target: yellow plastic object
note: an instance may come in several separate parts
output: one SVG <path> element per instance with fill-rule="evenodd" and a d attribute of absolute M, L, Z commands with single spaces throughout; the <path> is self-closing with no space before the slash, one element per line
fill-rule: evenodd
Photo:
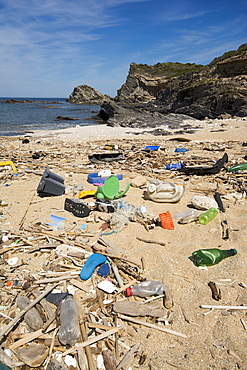
<path fill-rule="evenodd" d="M 83 191 L 79 193 L 78 198 L 84 198 L 88 196 L 94 196 L 96 192 L 96 190 L 90 190 L 88 191 Z"/>
<path fill-rule="evenodd" d="M 5 162 L 0 162 L 0 166 L 5 166 L 10 165 L 15 173 L 17 172 L 17 170 L 13 162 L 11 161 L 3 161 Z"/>

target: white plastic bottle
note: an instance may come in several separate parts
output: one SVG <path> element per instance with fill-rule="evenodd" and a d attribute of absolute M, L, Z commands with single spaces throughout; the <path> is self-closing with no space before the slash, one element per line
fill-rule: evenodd
<path fill-rule="evenodd" d="M 161 295 L 165 293 L 166 288 L 164 284 L 157 281 L 150 280 L 148 281 L 144 281 L 138 284 L 137 285 L 126 289 L 126 295 L 129 296 L 135 295 L 141 297 L 147 297 L 155 295 Z"/>
<path fill-rule="evenodd" d="M 78 306 L 72 295 L 68 295 L 62 303 L 61 305 L 60 314 L 60 328 L 58 333 L 59 341 L 64 345 L 68 345 L 73 346 L 77 341 L 80 336 L 79 317 L 78 310 Z"/>

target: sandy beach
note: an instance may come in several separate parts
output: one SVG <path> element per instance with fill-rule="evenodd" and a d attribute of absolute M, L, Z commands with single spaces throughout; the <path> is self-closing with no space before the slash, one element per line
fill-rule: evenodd
<path fill-rule="evenodd" d="M 106 125 L 77 127 L 71 129 L 48 131 L 36 131 L 23 137 L 1 137 L 1 161 L 13 161 L 17 171 L 1 166 L 1 232 L 2 236 L 1 257 L 1 308 L 1 312 L 13 318 L 17 316 L 16 296 L 27 295 L 33 300 L 32 287 L 26 291 L 13 286 L 11 282 L 29 280 L 42 292 L 49 285 L 41 279 L 50 278 L 49 284 L 54 283 L 52 279 L 60 273 L 66 272 L 71 275 L 71 279 L 62 280 L 56 288 L 63 292 L 67 289 L 75 295 L 85 313 L 88 324 L 93 315 L 99 325 L 119 326 L 117 345 L 115 335 L 92 346 L 92 357 L 95 368 L 104 369 L 103 365 L 95 366 L 103 348 L 108 348 L 118 364 L 131 347 L 139 343 L 139 347 L 129 363 L 119 368 L 148 370 L 167 369 L 205 370 L 214 369 L 246 369 L 247 321 L 245 307 L 247 311 L 246 244 L 247 237 L 246 218 L 247 211 L 246 194 L 247 183 L 246 172 L 229 173 L 226 169 L 240 162 L 247 162 L 247 146 L 243 145 L 247 140 L 246 119 L 185 121 L 194 133 L 177 133 L 175 129 L 165 136 L 153 136 L 151 130 L 111 127 Z M 120 249 L 132 268 L 122 268 L 122 258 L 111 258 L 117 266 L 124 286 L 136 284 L 136 275 L 144 279 L 162 282 L 169 288 L 173 299 L 173 306 L 165 311 L 163 321 L 151 316 L 135 317 L 156 326 L 152 328 L 114 316 L 113 303 L 117 301 L 143 302 L 144 298 L 134 297 L 126 298 L 122 292 L 109 294 L 97 288 L 97 284 L 104 279 L 94 272 L 92 277 L 84 283 L 90 288 L 88 294 L 73 283 L 72 279 L 82 282 L 79 275 L 81 269 L 68 259 L 59 257 L 56 253 L 56 247 L 60 244 L 75 246 L 92 253 L 92 246 L 103 250 L 98 241 L 102 232 L 102 225 L 110 221 L 111 214 L 94 210 L 85 218 L 77 217 L 64 209 L 65 198 L 78 199 L 78 194 L 83 190 L 94 190 L 98 188 L 87 181 L 88 175 L 110 168 L 112 174 L 121 175 L 120 190 L 124 190 L 129 181 L 130 187 L 123 199 L 138 208 L 144 204 L 147 211 L 147 222 L 129 221 L 122 230 L 113 233 L 114 227 L 105 230 L 103 237 L 107 242 Z M 207 196 L 213 199 L 216 191 L 220 194 L 224 208 L 208 225 L 201 225 L 196 221 L 186 224 L 179 224 L 175 216 L 190 209 L 193 195 Z M 146 184 L 154 178 L 165 182 L 184 183 L 185 192 L 178 202 L 155 202 L 144 198 Z M 238 253 L 214 266 L 203 269 L 196 267 L 188 257 L 195 251 L 203 248 L 236 249 Z M 190 166 L 212 166 L 225 152 L 228 156 L 228 161 L 219 173 L 214 175 L 186 175 L 178 171 L 165 170 L 166 164 L 182 162 Z M 40 197 L 37 188 L 46 167 L 64 179 L 65 195 Z M 97 153 L 110 154 L 109 144 L 117 146 L 116 152 L 121 152 L 126 159 L 98 164 L 89 161 L 88 156 Z M 174 230 L 166 230 L 160 226 L 146 227 L 163 212 L 170 212 L 174 223 Z M 14 343 L 25 335 L 22 325 L 18 325 L 8 333 L 2 344 L 2 348 L 12 348 Z M 65 228 L 59 231 L 48 225 L 51 214 L 65 218 Z M 43 340 L 41 336 L 27 343 L 51 344 L 52 331 Z M 208 282 L 213 282 L 221 293 L 218 301 L 213 296 Z M 56 352 L 65 351 L 65 347 L 56 342 L 50 358 L 56 358 Z M 156 145 L 160 147 L 157 151 L 143 151 L 146 145 Z M 112 271 L 109 277 L 118 290 L 120 285 Z M 164 309 L 162 298 L 152 302 L 156 307 Z M 10 321 L 6 318 L 0 317 L 1 331 Z M 89 206 L 96 198 L 92 196 L 82 200 Z M 174 148 L 188 148 L 187 153 L 175 153 Z M 14 257 L 18 258 L 14 266 L 7 262 Z M 13 347 L 16 355 L 22 344 Z M 172 330 L 176 334 L 164 332 L 160 328 Z M 89 336 L 100 335 L 101 330 Z M 80 265 L 85 264 L 86 258 L 80 261 Z M 225 238 L 225 227 L 229 237 Z M 206 310 L 202 305 L 210 306 Z"/>

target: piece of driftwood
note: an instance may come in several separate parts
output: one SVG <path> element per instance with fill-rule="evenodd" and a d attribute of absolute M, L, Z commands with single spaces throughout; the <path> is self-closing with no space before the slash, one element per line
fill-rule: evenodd
<path fill-rule="evenodd" d="M 116 370 L 116 360 L 111 350 L 107 349 L 106 349 L 102 351 L 103 361 L 104 359 L 104 365 L 106 370 Z"/>
<path fill-rule="evenodd" d="M 7 325 L 6 325 L 0 333 L 0 338 L 9 333 L 9 332 L 15 325 L 24 315 L 27 311 L 38 303 L 43 298 L 57 286 L 59 284 L 54 284 L 54 285 L 47 287 L 45 291 L 42 293 L 41 293 L 39 297 L 38 297 L 33 301 L 23 310 Z"/>
<path fill-rule="evenodd" d="M 59 282 L 65 280 L 70 280 L 71 278 L 71 274 L 67 274 L 69 275 L 66 275 L 54 278 L 43 279 L 35 281 L 36 284 L 41 284 L 52 283 Z"/>
<path fill-rule="evenodd" d="M 53 314 L 54 314 L 52 309 L 48 301 L 44 298 L 40 300 L 40 303 L 46 314 L 49 320 L 50 319 L 51 319 L 52 316 L 53 318 Z M 33 294 L 35 298 L 38 298 L 41 293 L 40 292 L 38 289 L 36 289 L 32 291 L 32 295 Z"/>
<path fill-rule="evenodd" d="M 29 333 L 19 340 L 15 342 L 8 347 L 9 349 L 13 350 L 25 344 L 30 342 L 35 339 L 38 338 L 43 335 L 43 333 L 42 329 L 40 329 L 34 332 L 30 333 Z M 56 324 L 52 324 L 47 330 L 47 332 L 55 329 L 56 328 Z"/>
<path fill-rule="evenodd" d="M 135 353 L 137 352 L 140 346 L 140 343 L 136 343 L 127 353 L 120 362 L 115 370 L 126 369 L 130 367 L 132 362 L 133 362 Z"/>
<path fill-rule="evenodd" d="M 59 329 L 59 327 L 57 328 L 53 331 L 51 344 L 49 348 L 49 351 L 48 356 L 46 360 L 46 364 L 45 369 L 46 370 L 52 356 L 52 353 L 56 337 L 56 335 Z"/>
<path fill-rule="evenodd" d="M 137 282 L 137 280 L 135 279 L 126 284 L 122 287 L 118 289 L 116 294 L 118 294 L 124 291 L 129 287 L 136 284 Z"/>
<path fill-rule="evenodd" d="M 166 363 L 178 369 L 183 370 L 188 370 L 183 367 L 174 363 L 167 360 Z"/>
<path fill-rule="evenodd" d="M 224 306 L 210 305 L 201 305 L 200 308 L 211 309 L 229 310 L 247 310 L 247 305 L 245 306 L 226 306 L 228 305 Z"/>
<path fill-rule="evenodd" d="M 142 320 L 134 318 L 120 314 L 118 314 L 118 317 L 126 321 L 132 322 L 137 324 L 152 328 L 160 331 L 167 332 L 165 333 L 176 335 L 184 338 L 188 338 L 187 337 L 185 334 L 168 329 L 161 326 L 146 322 Z"/>
<path fill-rule="evenodd" d="M 106 332 L 99 335 L 93 338 L 89 339 L 88 340 L 81 343 L 80 345 L 83 347 L 85 347 L 92 344 L 97 342 L 111 335 L 116 333 L 119 329 L 120 328 L 113 328 L 111 329 L 106 331 Z M 77 348 L 77 343 L 76 345 L 65 352 L 64 351 L 63 356 L 67 355 L 68 354 L 74 353 L 74 352 Z"/>
<path fill-rule="evenodd" d="M 85 351 L 85 349 L 82 345 L 81 347 L 81 343 L 78 343 L 77 353 L 79 369 L 82 370 L 89 370 L 89 368 L 87 358 Z"/>
<path fill-rule="evenodd" d="M 158 244 L 164 246 L 166 245 L 166 243 L 161 241 L 151 239 L 147 239 L 140 237 L 136 237 L 136 239 L 142 241 L 146 243 L 154 244 Z"/>
<path fill-rule="evenodd" d="M 78 280 L 74 279 L 71 279 L 70 283 L 76 287 L 88 293 L 89 291 L 90 293 L 90 287 L 82 282 Z"/>

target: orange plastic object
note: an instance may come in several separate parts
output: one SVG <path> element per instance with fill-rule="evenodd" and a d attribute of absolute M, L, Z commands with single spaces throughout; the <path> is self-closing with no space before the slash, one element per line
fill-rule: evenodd
<path fill-rule="evenodd" d="M 167 211 L 167 212 L 160 214 L 159 213 L 160 222 L 161 220 L 161 225 L 163 229 L 173 230 L 174 229 L 174 225 L 170 212 Z"/>

